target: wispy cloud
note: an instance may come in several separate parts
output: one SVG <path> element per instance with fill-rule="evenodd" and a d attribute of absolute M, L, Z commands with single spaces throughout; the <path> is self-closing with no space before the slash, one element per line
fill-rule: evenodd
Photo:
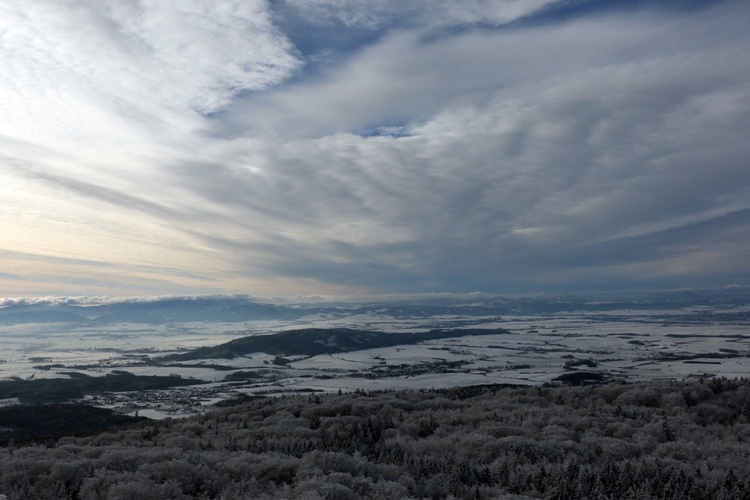
<path fill-rule="evenodd" d="M 746 133 L 750 118 L 750 70 L 744 62 L 750 43 L 746 28 L 750 10 L 743 2 L 708 2 L 687 8 L 653 1 L 622 9 L 596 9 L 565 2 L 349 2 L 277 2 L 154 2 L 0 3 L 0 97 L 6 118 L 0 123 L 3 248 L 46 261 L 54 273 L 35 272 L 35 259 L 14 258 L 15 269 L 0 270 L 16 276 L 51 276 L 56 291 L 77 279 L 81 293 L 107 293 L 120 282 L 136 293 L 182 293 L 208 289 L 259 294 L 500 290 L 601 286 L 716 284 L 750 278 L 750 268 L 740 256 L 750 243 L 746 213 L 750 192 Z M 52 266 L 56 257 L 103 263 L 90 269 L 101 282 L 82 285 L 81 267 Z M 3 281 L 24 294 L 16 279 Z"/>
<path fill-rule="evenodd" d="M 483 23 L 491 25 L 502 25 L 537 12 L 545 7 L 555 4 L 558 0 L 530 0 L 526 1 L 510 0 L 467 0 L 458 4 L 449 0 L 417 0 L 410 2 L 401 2 L 397 0 L 386 0 L 363 2 L 348 2 L 344 0 L 285 0 L 279 3 L 285 8 L 294 10 L 298 15 L 307 19 L 310 24 L 330 26 L 340 23 L 351 28 L 381 29 L 394 24 L 423 27 L 451 26 Z"/>

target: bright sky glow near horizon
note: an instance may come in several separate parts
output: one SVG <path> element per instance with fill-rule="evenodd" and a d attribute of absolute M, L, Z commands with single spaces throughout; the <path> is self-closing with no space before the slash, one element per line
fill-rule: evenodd
<path fill-rule="evenodd" d="M 497 292 L 725 286 L 750 282 L 750 1 L 467 0 L 359 1 L 331 0 L 0 0 L 0 296 L 244 293 L 254 295 Z"/>

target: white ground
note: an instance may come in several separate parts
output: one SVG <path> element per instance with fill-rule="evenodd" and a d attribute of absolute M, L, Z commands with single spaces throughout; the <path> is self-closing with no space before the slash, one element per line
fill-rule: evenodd
<path fill-rule="evenodd" d="M 440 340 L 419 344 L 297 359 L 283 367 L 273 365 L 274 356 L 258 352 L 232 360 L 210 359 L 169 367 L 143 365 L 139 360 L 207 345 L 215 345 L 243 336 L 304 327 L 346 327 L 396 331 L 421 331 L 467 321 L 466 317 L 446 316 L 405 320 L 375 315 L 363 315 L 335 318 L 313 317 L 293 322 L 197 323 L 174 323 L 167 325 L 117 324 L 100 327 L 72 328 L 63 324 L 0 326 L 0 378 L 36 378 L 67 377 L 69 371 L 100 377 L 114 370 L 125 370 L 138 375 L 179 375 L 183 378 L 219 382 L 232 371 L 216 370 L 210 365 L 222 365 L 235 370 L 265 372 L 265 378 L 251 380 L 243 386 L 205 385 L 186 393 L 184 389 L 168 392 L 157 403 L 145 401 L 134 405 L 126 395 L 100 403 L 154 417 L 193 412 L 239 392 L 261 394 L 310 390 L 320 391 L 431 388 L 494 383 L 545 384 L 566 371 L 566 360 L 593 360 L 597 367 L 578 366 L 574 370 L 597 371 L 632 381 L 659 378 L 679 378 L 704 375 L 750 376 L 750 329 L 747 325 L 714 323 L 692 324 L 669 322 L 663 318 L 671 311 L 612 311 L 595 315 L 570 312 L 543 316 L 507 316 L 487 324 L 492 318 L 479 318 L 482 328 L 504 329 L 511 333 Z M 729 352 L 741 355 L 730 359 L 660 360 L 660 354 L 686 355 Z M 173 401 L 187 399 L 195 404 L 186 411 Z M 440 369 L 441 363 L 461 362 L 459 367 Z M 381 373 L 380 378 L 364 378 L 375 372 Z"/>

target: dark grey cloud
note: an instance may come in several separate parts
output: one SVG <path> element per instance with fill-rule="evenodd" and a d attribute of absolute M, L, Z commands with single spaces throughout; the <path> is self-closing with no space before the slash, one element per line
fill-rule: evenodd
<path fill-rule="evenodd" d="M 647 279 L 654 263 L 672 259 L 676 266 L 711 253 L 712 240 L 653 245 L 652 238 L 745 208 L 749 177 L 745 167 L 750 151 L 742 136 L 749 108 L 740 101 L 747 93 L 748 71 L 739 62 L 748 44 L 736 3 L 664 18 L 664 14 L 637 12 L 509 32 L 469 33 L 428 45 L 416 38 L 384 39 L 347 67 L 335 70 L 327 81 L 301 82 L 258 98 L 278 100 L 266 110 L 246 115 L 285 134 L 287 123 L 320 123 L 321 138 L 271 140 L 272 147 L 239 140 L 235 143 L 262 173 L 250 174 L 228 191 L 217 185 L 213 198 L 241 189 L 248 212 L 277 217 L 281 233 L 293 225 L 297 232 L 276 248 L 269 239 L 269 268 L 277 273 L 397 287 L 505 287 L 507 283 L 543 286 L 545 279 L 574 283 L 582 268 L 604 280 Z M 355 132 L 364 124 L 386 119 L 377 114 L 390 107 L 416 117 L 402 138 L 325 135 L 334 129 Z M 401 103 L 428 89 L 409 89 L 409 75 L 437 66 L 440 60 L 447 61 L 431 83 L 437 90 L 432 102 L 419 111 Z M 475 48 L 475 57 L 454 73 L 451 65 Z M 392 76 L 405 84 L 397 89 L 381 84 Z M 617 251 L 603 242 L 630 242 Z M 374 237 L 351 236 L 355 226 Z M 251 206 L 275 206 L 275 214 Z M 376 79 L 356 78 L 358 71 Z M 386 59 L 391 72 L 381 70 Z M 735 235 L 741 248 L 745 237 Z"/>

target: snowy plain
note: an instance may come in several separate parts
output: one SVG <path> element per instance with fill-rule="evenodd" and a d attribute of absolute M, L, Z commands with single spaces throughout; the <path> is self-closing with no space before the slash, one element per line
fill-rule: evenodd
<path fill-rule="evenodd" d="M 215 403 L 244 394 L 249 396 L 342 391 L 423 389 L 484 384 L 510 384 L 539 385 L 553 382 L 561 375 L 577 371 L 602 374 L 607 380 L 632 381 L 716 376 L 739 377 L 750 376 L 750 325 L 723 315 L 714 317 L 707 310 L 676 309 L 564 311 L 545 314 L 395 316 L 376 312 L 335 315 L 314 314 L 292 320 L 271 320 L 228 322 L 215 321 L 156 324 L 121 322 L 100 324 L 30 323 L 0 326 L 3 349 L 0 355 L 0 379 L 67 378 L 74 375 L 105 376 L 119 370 L 138 375 L 175 375 L 196 381 L 195 385 L 136 394 L 121 393 L 86 396 L 90 403 L 155 418 L 193 414 L 210 408 Z M 275 355 L 254 352 L 232 359 L 209 359 L 180 363 L 158 363 L 159 357 L 205 346 L 215 346 L 237 338 L 308 327 L 365 329 L 392 332 L 418 332 L 436 328 L 472 328 L 497 329 L 498 334 L 441 339 L 414 344 L 334 354 L 290 357 L 277 364 Z"/>

